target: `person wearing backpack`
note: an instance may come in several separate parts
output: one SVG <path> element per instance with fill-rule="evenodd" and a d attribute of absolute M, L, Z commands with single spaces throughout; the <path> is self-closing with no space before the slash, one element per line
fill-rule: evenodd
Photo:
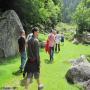
<path fill-rule="evenodd" d="M 34 76 L 35 80 L 36 79 L 38 86 L 38 90 L 42 90 L 40 89 L 44 87 L 43 86 L 40 82 L 40 61 L 39 48 L 39 44 L 38 37 L 39 31 L 37 27 L 34 27 L 32 30 L 33 35 L 29 41 L 28 42 L 28 47 L 27 45 L 28 52 L 28 56 L 27 54 L 28 58 L 28 59 L 26 63 L 23 75 L 24 78 L 26 76 L 26 83 L 25 88 L 28 89 L 29 84 Z M 27 76 L 25 75 L 27 74 Z"/>

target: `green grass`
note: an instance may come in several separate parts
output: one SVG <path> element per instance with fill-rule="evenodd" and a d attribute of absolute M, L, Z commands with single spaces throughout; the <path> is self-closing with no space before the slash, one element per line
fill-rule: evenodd
<path fill-rule="evenodd" d="M 71 43 L 67 41 L 65 41 L 65 45 L 63 46 L 61 46 L 61 52 L 57 54 L 56 52 L 55 54 L 54 61 L 55 62 L 51 64 L 49 63 L 48 62 L 49 58 L 48 54 L 43 50 L 45 49 L 41 49 L 40 51 L 41 59 L 41 78 L 40 78 L 43 84 L 44 84 L 44 89 L 42 90 L 79 90 L 79 89 L 76 85 L 72 85 L 68 84 L 66 80 L 65 79 L 65 75 L 67 71 L 71 66 L 69 62 L 70 59 L 71 61 L 71 59 L 79 57 L 82 54 L 86 54 L 86 55 L 90 53 L 90 46 L 85 46 L 80 44 L 78 45 L 74 45 Z M 20 62 L 20 57 L 17 56 L 16 58 L 13 58 L 5 60 L 5 63 L 2 62 L 0 65 L 0 87 L 7 86 L 11 87 L 15 87 L 16 85 L 17 89 L 18 90 L 24 90 L 24 87 L 20 86 L 20 82 L 22 79 L 23 78 L 22 75 L 20 75 L 16 76 L 12 74 L 12 73 L 16 72 L 19 68 Z M 37 85 L 35 80 L 34 80 L 29 90 L 37 90 Z"/>

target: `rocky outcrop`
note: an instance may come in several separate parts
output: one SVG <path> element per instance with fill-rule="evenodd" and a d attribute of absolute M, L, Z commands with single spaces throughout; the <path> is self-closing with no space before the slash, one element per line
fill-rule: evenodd
<path fill-rule="evenodd" d="M 9 10 L 5 12 L 5 14 L 4 12 L 0 18 L 0 57 L 6 57 L 13 56 L 17 53 L 18 49 L 18 45 L 17 40 L 19 36 L 20 31 L 24 30 L 22 25 L 18 16 L 14 10 Z"/>
<path fill-rule="evenodd" d="M 74 44 L 79 44 L 79 42 L 75 37 L 74 40 L 71 42 Z"/>
<path fill-rule="evenodd" d="M 90 33 L 88 31 L 87 33 L 76 35 L 75 36 L 74 40 L 72 42 L 73 44 L 77 44 L 81 43 L 86 44 L 90 44 Z"/>
<path fill-rule="evenodd" d="M 88 64 L 87 57 L 85 55 L 81 55 L 79 58 L 71 60 L 70 62 L 73 66 L 77 65 L 81 63 L 86 63 L 87 62 Z"/>
<path fill-rule="evenodd" d="M 83 42 L 87 44 L 90 44 L 90 33 L 86 33 L 88 34 L 84 34 L 83 37 Z"/>
<path fill-rule="evenodd" d="M 81 84 L 84 89 L 85 90 L 90 90 L 90 64 L 87 60 L 85 56 L 81 56 L 81 57 L 73 61 L 71 61 L 72 65 L 73 65 L 68 71 L 66 74 L 66 78 L 68 82 L 73 84 L 76 83 L 81 83 Z"/>
<path fill-rule="evenodd" d="M 67 73 L 66 77 L 68 80 L 69 81 L 70 79 L 70 82 L 75 83 L 82 82 L 86 81 L 90 79 L 90 64 L 88 63 L 81 63 L 75 66 L 70 69 L 69 70 Z"/>

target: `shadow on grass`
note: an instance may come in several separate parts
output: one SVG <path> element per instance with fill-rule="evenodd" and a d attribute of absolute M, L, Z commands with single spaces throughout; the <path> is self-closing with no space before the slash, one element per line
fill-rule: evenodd
<path fill-rule="evenodd" d="M 0 58 L 0 65 L 5 65 L 16 62 L 18 57 L 20 56 L 18 55 L 15 56 L 6 58 Z"/>
<path fill-rule="evenodd" d="M 21 80 L 20 81 L 20 86 L 25 86 L 26 84 L 27 78 L 26 77 Z M 28 83 L 32 84 L 33 83 L 33 79 L 30 79 L 30 82 Z"/>
<path fill-rule="evenodd" d="M 50 60 L 46 59 L 44 60 L 46 64 L 52 64 L 52 62 Z"/>
<path fill-rule="evenodd" d="M 21 80 L 20 81 L 20 86 L 25 86 L 26 82 L 26 78 L 25 78 Z"/>
<path fill-rule="evenodd" d="M 90 44 L 83 44 L 81 45 L 88 46 L 90 45 Z"/>
<path fill-rule="evenodd" d="M 12 74 L 16 76 L 18 76 L 22 75 L 22 72 L 19 70 L 16 71 L 12 73 Z"/>
<path fill-rule="evenodd" d="M 18 90 L 18 87 L 13 87 L 10 86 L 6 87 L 0 87 L 0 90 Z"/>

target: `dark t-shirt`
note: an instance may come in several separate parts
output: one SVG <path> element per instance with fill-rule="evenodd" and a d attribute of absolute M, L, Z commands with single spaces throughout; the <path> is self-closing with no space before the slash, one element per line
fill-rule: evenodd
<path fill-rule="evenodd" d="M 24 37 L 20 37 L 18 40 L 19 50 L 20 53 L 25 51 L 25 38 Z"/>
<path fill-rule="evenodd" d="M 29 59 L 32 58 L 36 59 L 38 62 L 40 58 L 39 53 L 39 43 L 38 39 L 33 36 L 28 42 L 28 57 Z"/>
<path fill-rule="evenodd" d="M 38 39 L 33 36 L 32 37 L 28 42 L 28 50 L 27 48 L 28 52 L 28 56 L 27 54 L 28 58 L 28 59 L 25 66 L 24 73 L 27 72 L 27 73 L 31 72 L 32 73 L 36 72 L 40 72 L 40 62 L 39 49 L 39 44 Z"/>

